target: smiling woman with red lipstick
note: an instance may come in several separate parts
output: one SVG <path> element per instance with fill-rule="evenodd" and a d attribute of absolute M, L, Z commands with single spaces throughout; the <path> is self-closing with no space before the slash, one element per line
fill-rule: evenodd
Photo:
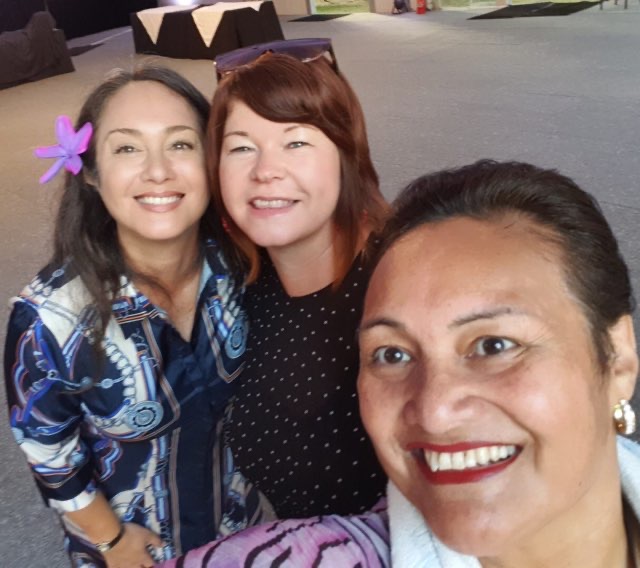
<path fill-rule="evenodd" d="M 64 116 L 56 123 L 61 145 L 38 150 L 42 155 L 55 157 L 68 168 L 56 225 L 54 258 L 14 300 L 5 353 L 5 371 L 11 427 L 17 442 L 24 451 L 45 502 L 59 513 L 66 536 L 65 542 L 73 567 L 139 568 L 173 556 L 264 519 L 261 498 L 235 470 L 223 437 L 233 385 L 243 366 L 246 341 L 246 318 L 240 306 L 242 283 L 220 251 L 219 240 L 224 238 L 210 204 L 204 161 L 204 131 L 210 105 L 191 83 L 169 69 L 144 67 L 131 72 L 116 72 L 93 90 L 80 112 L 78 134 Z"/>
<path fill-rule="evenodd" d="M 329 512 L 354 513 L 370 508 L 382 494 L 386 481 L 359 418 L 356 395 L 358 364 L 356 333 L 370 267 L 364 250 L 370 235 L 380 229 L 388 208 L 381 194 L 369 150 L 363 113 L 356 95 L 338 69 L 329 39 L 307 39 L 282 41 L 246 48 L 220 56 L 216 61 L 219 79 L 209 122 L 209 166 L 214 203 L 226 213 L 225 224 L 235 247 L 227 255 L 237 255 L 249 274 L 245 305 L 249 317 L 248 364 L 240 382 L 228 438 L 242 472 L 266 494 L 279 517 L 302 517 Z"/>
<path fill-rule="evenodd" d="M 592 199 L 566 177 L 525 164 L 482 162 L 462 169 L 434 174 L 415 181 L 396 202 L 394 215 L 383 235 L 382 256 L 369 286 L 360 333 L 361 368 L 359 389 L 362 418 L 390 481 L 389 510 L 393 566 L 414 566 L 411 558 L 434 558 L 423 566 L 626 568 L 638 566 L 638 516 L 640 512 L 640 447 L 615 435 L 632 431 L 636 420 L 628 403 L 634 391 L 638 364 L 631 314 L 633 304 L 628 272 L 609 226 Z"/>
<path fill-rule="evenodd" d="M 190 554 L 178 564 L 184 568 L 268 566 L 284 558 L 292 566 L 354 566 L 408 568 L 634 568 L 640 567 L 640 445 L 617 434 L 632 434 L 636 418 L 630 403 L 639 366 L 631 316 L 633 305 L 629 274 L 611 230 L 595 201 L 564 175 L 525 164 L 484 161 L 459 169 L 435 173 L 414 181 L 396 201 L 391 218 L 381 235 L 380 256 L 370 281 L 359 334 L 361 365 L 358 383 L 362 418 L 390 482 L 386 505 L 357 517 L 326 516 L 258 526 Z"/>

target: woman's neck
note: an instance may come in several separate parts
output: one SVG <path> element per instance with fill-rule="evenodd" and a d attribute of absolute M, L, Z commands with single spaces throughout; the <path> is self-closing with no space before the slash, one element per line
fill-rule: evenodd
<path fill-rule="evenodd" d="M 333 282 L 336 276 L 336 269 L 335 246 L 333 241 L 320 246 L 269 248 L 268 253 L 283 286 L 288 295 L 292 297 L 303 296 L 316 292 L 324 288 Z"/>
<path fill-rule="evenodd" d="M 332 231 L 330 238 L 323 237 L 293 245 L 289 245 L 282 247 L 268 247 L 267 251 L 283 286 L 287 294 L 291 297 L 298 297 L 308 295 L 325 288 L 337 279 L 338 263 L 337 249 L 340 236 L 336 231 Z M 356 248 L 356 255 L 360 253 L 364 246 L 369 235 L 369 230 L 363 229 L 362 234 L 358 241 Z"/>
<path fill-rule="evenodd" d="M 574 507 L 541 529 L 536 536 L 523 545 L 508 551 L 499 558 L 479 558 L 482 568 L 628 568 L 628 547 L 623 514 L 622 500 L 617 465 L 617 461 L 613 459 L 614 468 L 605 474 L 604 487 L 590 489 Z"/>
<path fill-rule="evenodd" d="M 190 341 L 194 324 L 202 265 L 198 235 L 195 231 L 191 237 L 182 239 L 178 242 L 152 243 L 156 246 L 138 247 L 128 247 L 124 252 L 126 261 L 134 273 L 133 280 L 137 288 L 155 305 L 163 309 L 167 314 L 172 324 L 184 341 Z"/>
<path fill-rule="evenodd" d="M 134 282 L 146 289 L 155 282 L 167 296 L 173 296 L 175 292 L 181 289 L 185 283 L 193 279 L 195 275 L 200 273 L 201 265 L 201 251 L 197 232 L 177 241 L 152 243 L 138 243 L 134 246 L 123 246 L 123 253 L 127 264 L 138 278 L 134 277 Z"/>
<path fill-rule="evenodd" d="M 480 559 L 481 568 L 628 568 L 632 568 L 629 562 L 627 541 L 624 532 L 618 534 L 613 541 L 603 542 L 604 534 L 591 534 L 588 538 L 573 539 L 559 538 L 556 546 L 552 545 L 547 548 L 542 548 L 521 550 L 505 558 Z"/>

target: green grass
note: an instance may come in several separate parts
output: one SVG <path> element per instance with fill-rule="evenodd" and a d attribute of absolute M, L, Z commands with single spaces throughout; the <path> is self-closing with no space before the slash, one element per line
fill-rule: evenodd
<path fill-rule="evenodd" d="M 316 13 L 321 14 L 343 14 L 367 12 L 370 11 L 368 0 L 356 0 L 354 1 L 331 4 L 324 2 L 320 5 L 320 1 L 316 3 Z"/>
<path fill-rule="evenodd" d="M 441 0 L 441 6 L 444 8 L 449 7 L 462 8 L 469 7 L 473 4 L 468 0 Z"/>

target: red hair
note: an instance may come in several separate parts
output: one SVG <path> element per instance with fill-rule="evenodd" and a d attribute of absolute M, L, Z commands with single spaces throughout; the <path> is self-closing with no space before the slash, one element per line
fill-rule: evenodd
<path fill-rule="evenodd" d="M 225 125 L 232 103 L 239 100 L 263 118 L 275 122 L 289 122 L 309 124 L 321 130 L 338 148 L 341 165 L 341 187 L 337 205 L 334 213 L 336 269 L 333 281 L 335 285 L 344 278 L 361 247 L 364 235 L 381 230 L 389 208 L 379 188 L 378 177 L 371 160 L 363 111 L 353 90 L 343 76 L 336 72 L 325 58 L 305 63 L 284 54 L 266 54 L 254 63 L 236 70 L 223 77 L 214 95 L 207 130 L 207 166 L 213 201 L 218 211 L 224 211 L 219 176 L 219 165 Z M 247 283 L 253 282 L 258 277 L 260 261 L 258 248 L 229 217 L 224 223 L 237 250 L 226 252 L 245 264 L 248 272 Z"/>

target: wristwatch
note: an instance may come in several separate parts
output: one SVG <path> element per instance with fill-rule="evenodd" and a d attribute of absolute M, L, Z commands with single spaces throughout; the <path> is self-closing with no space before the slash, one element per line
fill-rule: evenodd
<path fill-rule="evenodd" d="M 106 553 L 116 546 L 123 536 L 125 531 L 124 524 L 120 524 L 120 529 L 117 535 L 110 541 L 97 543 L 93 546 L 102 554 Z"/>

